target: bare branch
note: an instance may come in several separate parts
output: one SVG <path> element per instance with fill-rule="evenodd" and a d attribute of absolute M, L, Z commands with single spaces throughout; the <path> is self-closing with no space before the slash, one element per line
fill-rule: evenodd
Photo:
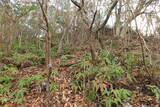
<path fill-rule="evenodd" d="M 118 2 L 118 0 L 115 0 L 110 8 L 106 17 L 104 21 L 100 27 L 97 31 L 98 31 L 104 28 L 104 27 L 107 23 L 111 14 L 112 11 L 117 4 Z"/>
<path fill-rule="evenodd" d="M 84 7 L 84 0 L 81 0 L 82 4 L 81 3 L 81 7 Z"/>
<path fill-rule="evenodd" d="M 145 3 L 146 7 L 147 7 L 153 2 L 158 0 L 149 0 L 149 1 Z"/>
<path fill-rule="evenodd" d="M 46 31 L 48 30 L 43 26 L 40 24 L 38 24 L 41 30 L 42 28 L 45 32 Z"/>
<path fill-rule="evenodd" d="M 92 30 L 93 24 L 94 24 L 97 12 L 97 9 L 94 14 L 92 22 L 89 29 Z"/>
<path fill-rule="evenodd" d="M 43 17 L 46 23 L 46 28 L 47 26 L 46 30 L 47 28 L 47 32 L 49 32 L 49 26 L 48 19 L 43 7 L 43 0 L 42 0 L 42 4 L 40 1 L 41 0 L 38 0 L 38 2 L 42 11 Z"/>
<path fill-rule="evenodd" d="M 81 9 L 80 3 L 76 2 L 78 1 L 71 0 L 72 3 L 77 7 L 78 7 L 78 11 L 82 10 Z M 85 2 L 82 0 L 82 4 L 85 5 L 83 3 Z"/>

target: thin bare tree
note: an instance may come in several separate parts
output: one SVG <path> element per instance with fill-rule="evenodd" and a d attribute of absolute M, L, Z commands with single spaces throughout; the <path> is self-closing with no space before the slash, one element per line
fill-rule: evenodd
<path fill-rule="evenodd" d="M 42 12 L 43 20 L 45 24 L 44 30 L 45 34 L 45 50 L 46 48 L 45 53 L 45 60 L 48 73 L 48 78 L 47 76 L 48 82 L 49 82 L 52 69 L 52 65 L 51 52 L 51 39 L 50 30 L 48 16 L 47 17 L 48 9 L 48 0 L 38 0 L 39 5 Z"/>

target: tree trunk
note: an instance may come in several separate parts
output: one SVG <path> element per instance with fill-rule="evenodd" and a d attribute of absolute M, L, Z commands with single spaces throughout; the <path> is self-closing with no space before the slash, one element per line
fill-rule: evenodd
<path fill-rule="evenodd" d="M 121 10 L 122 4 L 122 0 L 120 0 L 119 2 L 119 6 L 120 7 L 116 6 L 116 10 L 118 11 L 115 12 L 116 16 L 116 21 L 114 27 L 115 32 L 115 36 L 119 36 L 120 35 L 120 31 L 122 26 L 121 24 L 122 24 L 120 19 L 121 17 Z M 118 7 L 118 10 L 117 8 Z"/>
<path fill-rule="evenodd" d="M 38 0 L 38 2 L 40 6 L 42 12 L 43 20 L 45 24 L 45 49 L 46 47 L 45 52 L 45 61 L 47 69 L 47 75 L 48 73 L 47 79 L 48 83 L 49 83 L 52 70 L 52 66 L 51 51 L 51 37 L 49 25 L 49 21 L 47 16 L 48 10 L 48 0 L 42 0 L 42 2 L 39 1 L 41 0 Z"/>
<path fill-rule="evenodd" d="M 57 52 L 58 54 L 62 53 L 63 49 L 63 41 L 64 43 L 66 29 L 65 29 L 63 34 L 59 43 Z"/>

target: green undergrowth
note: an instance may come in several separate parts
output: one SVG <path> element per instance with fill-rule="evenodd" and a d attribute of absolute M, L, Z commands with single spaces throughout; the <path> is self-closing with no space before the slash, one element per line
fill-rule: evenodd
<path fill-rule="evenodd" d="M 71 86 L 75 93 L 80 92 L 78 91 L 84 92 L 86 96 L 87 96 L 86 101 L 92 102 L 92 101 L 96 102 L 99 106 L 104 106 L 111 107 L 116 105 L 118 106 L 123 104 L 123 102 L 127 102 L 131 100 L 132 96 L 134 93 L 134 91 L 124 87 L 121 87 L 121 85 L 118 81 L 123 80 L 127 81 L 128 86 L 136 80 L 132 74 L 132 70 L 136 69 L 139 63 L 139 57 L 133 54 L 125 54 L 121 57 L 123 61 L 119 62 L 119 61 L 114 55 L 114 53 L 110 53 L 109 51 L 103 50 L 99 52 L 98 56 L 99 64 L 95 65 L 91 64 L 91 57 L 89 54 L 83 55 L 84 59 L 83 60 L 79 60 L 78 63 L 74 64 L 73 67 L 77 67 L 80 68 L 72 71 L 71 70 L 72 79 Z M 150 86 L 149 84 L 148 88 L 152 91 L 152 95 L 156 96 L 157 99 L 159 99 L 159 90 L 157 86 Z"/>
<path fill-rule="evenodd" d="M 15 102 L 19 103 L 23 101 L 24 99 L 25 101 L 24 96 L 26 95 L 27 91 L 31 90 L 31 89 L 30 85 L 39 81 L 44 78 L 40 75 L 34 75 L 30 77 L 24 77 L 18 80 L 17 85 L 16 83 L 17 86 L 16 91 L 15 89 L 12 93 L 12 98 L 13 98 Z"/>
<path fill-rule="evenodd" d="M 20 42 L 14 41 L 11 47 L 11 49 L 9 55 L 7 54 L 2 54 L 1 59 L 2 59 L 7 60 L 8 58 L 13 60 L 11 61 L 13 62 L 9 61 L 5 61 L 5 64 L 12 64 L 18 67 L 22 67 L 23 69 L 23 66 L 27 65 L 27 67 L 31 66 L 35 66 L 40 65 L 45 63 L 44 50 L 46 50 L 41 47 L 44 47 L 44 43 L 41 42 L 41 41 L 37 43 L 36 42 L 34 43 L 35 42 L 32 43 L 24 41 L 23 40 L 20 44 Z M 51 54 L 52 56 L 56 56 L 57 54 L 57 45 L 56 45 L 51 48 Z M 6 59 L 5 58 L 6 56 Z"/>
<path fill-rule="evenodd" d="M 154 95 L 159 101 L 160 99 L 160 88 L 156 87 L 158 86 L 152 85 L 147 85 L 147 88 L 151 91 L 152 95 Z"/>
<path fill-rule="evenodd" d="M 130 85 L 135 83 L 133 82 L 137 82 L 136 79 L 132 73 L 134 72 L 143 71 L 142 66 L 140 61 L 142 60 L 140 51 L 132 51 L 120 53 L 122 55 L 119 57 L 115 56 L 116 52 L 110 52 L 105 50 L 101 50 L 97 55 L 97 64 L 93 65 L 92 62 L 92 58 L 90 54 L 81 55 L 83 58 L 76 63 L 70 66 L 77 69 L 72 70 L 70 73 L 72 77 L 71 83 L 71 87 L 74 91 L 74 93 L 83 92 L 86 97 L 85 101 L 90 102 L 96 102 L 99 107 L 104 106 L 111 107 L 116 106 L 123 105 L 124 102 L 129 102 L 134 94 L 134 90 L 129 89 Z M 44 49 L 39 47 L 43 47 L 42 43 L 33 43 L 21 42 L 23 43 L 13 42 L 12 49 L 10 55 L 6 55 L 8 57 L 12 59 L 14 63 L 9 63 L 8 59 L 7 60 L 8 63 L 0 63 L 0 105 L 8 101 L 12 101 L 16 103 L 21 103 L 25 101 L 25 97 L 29 91 L 33 90 L 35 84 L 39 83 L 45 79 L 43 74 L 37 74 L 30 76 L 24 75 L 26 76 L 16 78 L 16 75 L 19 73 L 17 64 L 22 67 L 30 62 L 30 66 L 35 66 L 39 65 L 44 64 Z M 154 96 L 158 100 L 160 100 L 160 87 L 155 84 L 144 84 L 150 92 L 149 91 L 149 95 Z M 66 64 L 76 56 L 70 53 L 71 49 L 67 46 L 63 49 L 65 54 L 60 56 L 59 59 Z M 157 74 L 159 73 L 159 68 L 154 66 L 155 65 L 149 66 L 148 61 L 146 64 L 148 71 Z M 54 80 L 49 83 L 49 91 L 53 91 L 58 89 L 58 86 Z M 52 47 L 51 52 L 52 56 L 57 56 L 57 51 L 58 47 L 56 45 Z M 53 71 L 51 74 L 53 77 L 59 75 L 57 71 Z M 122 86 L 122 84 L 118 81 L 125 81 L 127 86 L 127 87 Z M 112 43 L 113 47 L 117 47 L 117 43 Z M 1 58 L 5 58 L 5 54 L 1 53 Z M 157 54 L 153 56 L 158 56 Z M 140 92 L 142 90 L 137 90 Z M 140 72 L 145 73 L 146 72 Z"/>
<path fill-rule="evenodd" d="M 14 75 L 16 72 L 17 74 L 17 69 L 13 67 L 10 67 L 6 65 L 3 65 L 3 68 L 0 72 L 0 95 L 4 97 L 2 97 L 0 98 L 0 102 L 1 104 L 11 99 L 10 96 L 9 98 L 11 91 L 12 93 L 12 89 L 11 89 L 13 85 Z"/>
<path fill-rule="evenodd" d="M 13 101 L 15 103 L 23 103 L 21 102 L 25 101 L 25 97 L 29 91 L 33 90 L 31 89 L 36 89 L 38 92 L 38 89 L 37 89 L 40 83 L 45 79 L 43 75 L 42 77 L 42 74 L 36 74 L 31 76 L 27 76 L 17 77 L 15 76 L 19 74 L 19 72 L 16 67 L 6 66 L 8 65 L 3 65 L 4 68 L 0 71 L 0 101 L 0 105 L 2 105 L 9 101 Z M 49 84 L 49 89 L 50 91 L 54 91 L 54 90 L 58 89 L 56 82 L 52 81 Z M 51 75 L 54 76 L 54 75 L 58 75 L 58 72 L 54 71 L 53 71 Z"/>
<path fill-rule="evenodd" d="M 86 59 L 78 62 L 80 63 L 75 65 L 76 66 L 78 66 L 82 68 L 79 70 L 71 71 L 72 79 L 72 88 L 76 91 L 74 92 L 83 91 L 85 92 L 87 96 L 86 101 L 94 101 L 99 102 L 99 106 L 106 105 L 107 107 L 111 107 L 114 105 L 118 105 L 123 103 L 121 102 L 128 100 L 132 93 L 130 90 L 125 89 L 121 89 L 118 87 L 114 87 L 112 84 L 122 78 L 126 77 L 126 73 L 120 65 L 118 65 L 117 61 L 113 56 L 113 55 L 108 52 L 109 51 L 101 51 L 99 57 L 101 61 L 101 62 L 98 66 L 94 66 L 91 64 L 90 63 L 90 56 L 85 56 Z"/>
<path fill-rule="evenodd" d="M 43 75 L 42 77 L 43 74 L 35 74 L 31 76 L 27 76 L 27 75 L 20 77 L 19 76 L 19 67 L 23 68 L 24 67 L 36 66 L 39 65 L 44 64 L 44 49 L 42 49 L 43 45 L 45 44 L 40 41 L 39 43 L 34 42 L 32 43 L 25 41 L 20 42 L 14 41 L 11 47 L 11 49 L 9 55 L 2 52 L 1 54 L 0 65 L 0 105 L 2 105 L 6 103 L 8 101 L 12 101 L 16 103 L 20 103 L 24 101 L 25 101 L 25 97 L 29 91 L 33 89 L 34 88 L 36 88 L 35 85 L 40 83 L 41 82 L 45 79 Z M 57 85 L 55 81 L 51 81 L 51 82 L 49 85 L 49 90 L 52 91 L 56 90 L 57 89 Z M 52 56 L 56 56 L 57 54 L 57 48 L 56 44 L 53 48 L 52 46 L 51 52 Z M 55 71 L 53 71 L 51 75 L 57 75 Z M 18 74 L 18 78 L 17 76 Z"/>
<path fill-rule="evenodd" d="M 130 71 L 136 67 L 138 63 L 138 57 L 134 56 L 136 55 L 130 54 L 128 55 L 124 55 L 123 57 L 124 61 L 124 65 L 126 68 L 126 69 Z"/>
<path fill-rule="evenodd" d="M 69 54 L 64 54 L 66 55 L 63 55 L 59 58 L 64 61 L 65 61 L 73 57 L 75 55 Z"/>

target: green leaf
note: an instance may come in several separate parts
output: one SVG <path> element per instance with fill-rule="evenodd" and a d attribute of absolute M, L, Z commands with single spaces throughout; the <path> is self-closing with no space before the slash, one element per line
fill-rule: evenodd
<path fill-rule="evenodd" d="M 0 97 L 0 103 L 2 103 L 2 104 L 8 101 L 10 99 L 6 97 Z"/>
<path fill-rule="evenodd" d="M 51 82 L 49 85 L 49 89 L 50 91 L 55 90 L 56 90 L 58 86 L 57 85 L 55 82 Z"/>
<path fill-rule="evenodd" d="M 159 101 L 160 99 L 160 88 L 156 87 L 158 86 L 152 85 L 147 85 L 147 86 L 152 92 Z"/>

